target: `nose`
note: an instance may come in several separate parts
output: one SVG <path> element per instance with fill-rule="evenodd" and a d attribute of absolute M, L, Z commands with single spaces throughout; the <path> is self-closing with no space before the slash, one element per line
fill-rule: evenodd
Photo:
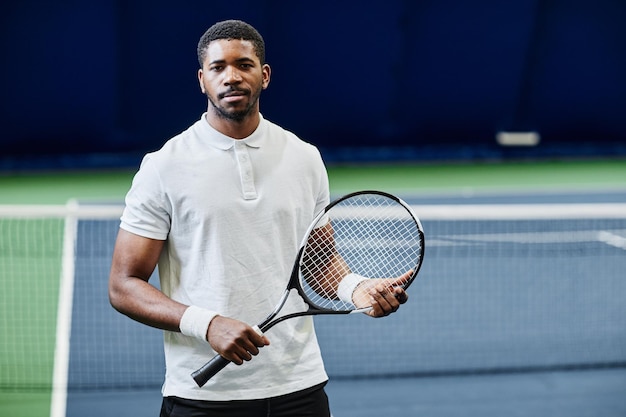
<path fill-rule="evenodd" d="M 230 66 L 226 68 L 224 82 L 227 85 L 235 84 L 241 82 L 242 80 L 241 74 L 240 74 L 238 69 L 233 66 Z"/>

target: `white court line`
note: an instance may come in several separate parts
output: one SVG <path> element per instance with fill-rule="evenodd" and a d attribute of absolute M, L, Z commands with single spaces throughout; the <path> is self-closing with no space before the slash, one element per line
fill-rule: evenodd
<path fill-rule="evenodd" d="M 620 248 L 626 248 L 626 238 L 610 232 L 601 230 L 597 230 L 577 231 L 574 230 L 570 231 L 544 232 L 510 232 L 478 234 L 438 235 L 436 241 L 443 245 L 447 243 L 454 242 L 467 243 L 486 242 L 540 244 L 543 243 L 570 243 L 599 242 Z M 626 230 L 618 230 L 614 232 L 626 233 Z"/>
<path fill-rule="evenodd" d="M 423 220 L 513 220 L 520 219 L 524 220 L 547 219 L 578 219 L 601 218 L 626 218 L 626 203 L 573 204 L 486 204 L 464 205 L 415 205 L 411 206 L 418 217 Z"/>
<path fill-rule="evenodd" d="M 599 241 L 611 246 L 626 250 L 626 237 L 621 236 L 605 231 L 600 231 L 598 234 L 598 239 Z"/>
<path fill-rule="evenodd" d="M 420 221 L 427 220 L 462 221 L 477 220 L 494 221 L 507 220 L 594 219 L 598 218 L 605 219 L 626 219 L 626 203 L 606 203 L 596 204 L 591 204 L 485 204 L 463 205 L 411 205 L 410 207 Z M 384 205 L 363 207 L 337 206 L 333 209 L 333 219 L 351 219 L 357 217 L 376 219 L 406 218 L 406 210 L 398 205 Z"/>
<path fill-rule="evenodd" d="M 482 234 L 440 235 L 428 241 L 428 246 L 464 246 L 475 245 L 479 243 L 489 243 L 493 242 L 504 243 L 539 244 L 599 242 L 607 245 L 626 250 L 626 229 L 611 232 L 603 230 L 575 231 L 518 233 L 509 232 Z"/>
<path fill-rule="evenodd" d="M 496 220 L 529 219 L 564 219 L 587 218 L 626 218 L 626 203 L 592 203 L 586 204 L 569 203 L 565 204 L 482 204 L 410 205 L 421 220 Z M 89 218 L 93 219 L 118 217 L 122 212 L 124 205 L 94 205 L 74 204 L 73 206 L 67 205 L 0 205 L 0 216 L 4 217 L 27 218 L 35 218 L 51 216 L 57 217 L 72 214 L 78 218 Z M 334 210 L 337 216 L 353 217 L 355 212 L 348 208 L 344 210 Z"/>
<path fill-rule="evenodd" d="M 23 218 L 32 218 L 61 217 L 72 216 L 76 218 L 99 219 L 107 219 L 119 217 L 123 210 L 124 206 L 120 205 L 83 205 L 71 199 L 66 205 L 0 205 L 0 217 Z"/>
<path fill-rule="evenodd" d="M 78 220 L 74 214 L 79 206 L 75 201 L 69 201 L 66 208 L 68 214 L 65 218 L 65 225 L 64 229 L 61 277 L 58 305 L 56 332 L 56 341 L 54 363 L 50 417 L 65 417 L 66 413 L 70 341 L 75 265 L 75 244 Z"/>

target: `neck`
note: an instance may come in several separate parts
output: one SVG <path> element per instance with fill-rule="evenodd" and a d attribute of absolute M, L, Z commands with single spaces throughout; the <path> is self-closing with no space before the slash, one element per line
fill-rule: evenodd
<path fill-rule="evenodd" d="M 259 112 L 255 112 L 247 116 L 243 119 L 239 121 L 235 120 L 227 119 L 217 114 L 213 109 L 209 108 L 206 114 L 207 121 L 214 129 L 223 134 L 234 139 L 242 139 L 251 135 L 257 128 L 260 122 L 260 116 Z"/>

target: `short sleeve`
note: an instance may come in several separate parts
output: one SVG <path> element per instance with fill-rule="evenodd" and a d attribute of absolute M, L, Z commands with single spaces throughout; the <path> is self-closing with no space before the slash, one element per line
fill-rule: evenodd
<path fill-rule="evenodd" d="M 134 176 L 131 187 L 125 198 L 125 208 L 122 215 L 120 227 L 125 230 L 144 237 L 160 240 L 165 240 L 168 236 L 171 224 L 171 208 L 162 186 L 159 174 L 154 162 L 148 153 L 144 158 L 138 171 Z"/>

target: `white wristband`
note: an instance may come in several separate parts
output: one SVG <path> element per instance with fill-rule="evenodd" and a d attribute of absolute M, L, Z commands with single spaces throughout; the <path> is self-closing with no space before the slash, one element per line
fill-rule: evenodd
<path fill-rule="evenodd" d="M 369 279 L 354 273 L 350 273 L 343 278 L 339 284 L 337 290 L 337 295 L 339 299 L 345 302 L 353 303 L 352 295 L 357 286 L 363 281 Z"/>
<path fill-rule="evenodd" d="M 185 311 L 180 321 L 179 327 L 182 334 L 188 336 L 194 337 L 206 342 L 207 340 L 207 333 L 209 325 L 213 318 L 219 313 L 196 306 L 189 306 Z"/>

